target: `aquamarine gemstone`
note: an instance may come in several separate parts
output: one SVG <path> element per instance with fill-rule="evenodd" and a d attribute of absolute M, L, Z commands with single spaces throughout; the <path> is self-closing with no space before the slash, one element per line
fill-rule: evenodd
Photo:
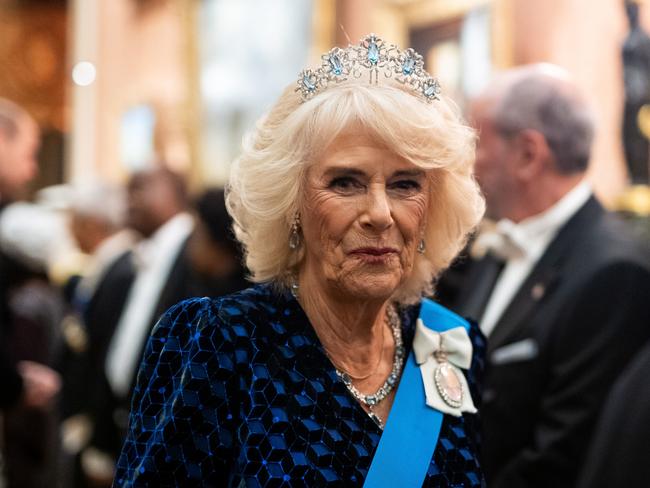
<path fill-rule="evenodd" d="M 365 397 L 365 401 L 369 406 L 373 406 L 377 404 L 377 400 L 375 396 L 374 395 L 370 395 Z"/>
<path fill-rule="evenodd" d="M 304 75 L 303 78 L 302 82 L 304 87 L 309 91 L 314 91 L 316 87 L 314 83 L 310 78 L 308 75 Z"/>
<path fill-rule="evenodd" d="M 377 64 L 379 60 L 379 48 L 378 48 L 376 43 L 375 42 L 371 42 L 368 48 L 368 52 L 367 56 L 369 61 L 373 64 Z"/>
<path fill-rule="evenodd" d="M 341 75 L 343 71 L 343 68 L 341 60 L 338 55 L 333 55 L 329 58 L 329 62 L 331 69 L 331 71 L 336 75 Z"/>
<path fill-rule="evenodd" d="M 413 71 L 415 64 L 415 60 L 411 57 L 407 57 L 403 64 L 402 65 L 402 71 L 404 75 L 410 75 Z"/>

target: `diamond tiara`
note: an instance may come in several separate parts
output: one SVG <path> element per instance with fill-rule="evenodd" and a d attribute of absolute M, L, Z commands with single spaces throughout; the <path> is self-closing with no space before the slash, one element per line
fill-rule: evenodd
<path fill-rule="evenodd" d="M 322 92 L 332 83 L 338 84 L 351 78 L 359 79 L 365 71 L 369 71 L 369 84 L 377 84 L 382 71 L 385 78 L 393 79 L 409 87 L 428 102 L 438 100 L 441 90 L 439 82 L 428 74 L 424 69 L 423 57 L 413 49 L 409 48 L 403 51 L 393 44 L 387 44 L 373 33 L 363 38 L 358 45 L 350 45 L 345 49 L 335 47 L 322 56 L 322 65 L 315 70 L 306 69 L 301 72 L 297 82 L 298 86 L 295 91 L 300 91 L 303 102 Z"/>

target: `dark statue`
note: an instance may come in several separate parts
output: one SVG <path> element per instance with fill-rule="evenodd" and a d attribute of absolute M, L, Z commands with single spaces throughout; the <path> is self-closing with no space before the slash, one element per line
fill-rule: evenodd
<path fill-rule="evenodd" d="M 644 105 L 650 104 L 650 37 L 641 27 L 639 23 L 639 6 L 636 0 L 625 0 L 625 7 L 630 26 L 630 31 L 624 42 L 622 52 L 624 71 L 625 101 L 623 129 L 623 136 L 625 155 L 632 184 L 649 184 L 650 147 L 648 139 L 640 130 L 638 120 L 639 112 Z"/>

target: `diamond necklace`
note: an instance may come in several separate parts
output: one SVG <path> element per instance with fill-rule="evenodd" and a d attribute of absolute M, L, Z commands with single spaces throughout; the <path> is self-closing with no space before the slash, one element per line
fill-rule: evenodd
<path fill-rule="evenodd" d="M 383 429 L 383 420 L 373 411 L 375 407 L 389 395 L 398 382 L 404 361 L 405 351 L 402 340 L 401 329 L 401 322 L 393 304 L 387 307 L 386 313 L 393 337 L 395 346 L 392 368 L 390 373 L 382 386 L 374 394 L 366 395 L 359 391 L 352 383 L 352 379 L 350 375 L 336 367 L 333 359 L 323 346 L 323 349 L 333 365 L 336 373 L 355 399 L 367 407 L 369 411 L 367 412 L 370 418 Z M 299 302 L 299 286 L 296 278 L 292 277 L 290 288 L 291 295 Z"/>
<path fill-rule="evenodd" d="M 404 361 L 405 352 L 402 341 L 401 326 L 399 318 L 393 306 L 389 306 L 386 313 L 393 337 L 395 345 L 392 368 L 390 373 L 381 387 L 375 392 L 371 394 L 365 394 L 359 391 L 353 384 L 350 375 L 345 372 L 340 370 L 335 366 L 336 373 L 356 400 L 369 408 L 369 416 L 383 428 L 383 422 L 373 411 L 375 407 L 389 395 L 398 382 Z"/>

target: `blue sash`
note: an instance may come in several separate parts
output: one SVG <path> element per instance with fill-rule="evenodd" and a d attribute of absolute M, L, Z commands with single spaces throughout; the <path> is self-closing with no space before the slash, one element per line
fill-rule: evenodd
<path fill-rule="evenodd" d="M 412 349 L 405 364 L 390 414 L 364 483 L 364 488 L 397 487 L 421 487 L 424 480 L 436 446 L 442 423 L 443 414 L 439 411 L 427 406 L 421 374 Z M 423 299 L 419 316 L 427 328 L 441 332 L 460 326 L 469 330 L 469 322 L 438 304 L 428 299 Z"/>

